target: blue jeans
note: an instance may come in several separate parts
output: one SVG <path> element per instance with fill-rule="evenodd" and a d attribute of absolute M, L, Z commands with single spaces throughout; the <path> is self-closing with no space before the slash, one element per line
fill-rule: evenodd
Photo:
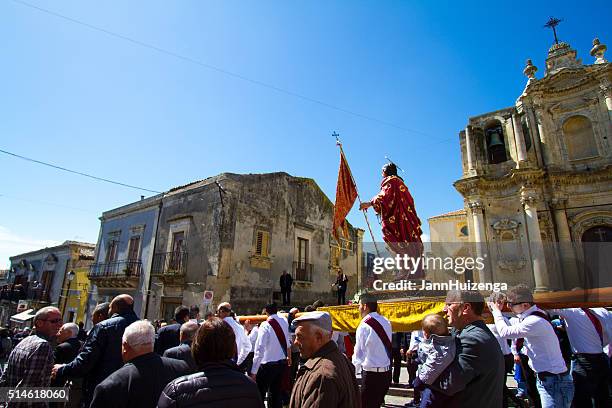
<path fill-rule="evenodd" d="M 542 408 L 570 408 L 574 393 L 574 386 L 572 376 L 568 373 L 566 374 L 555 374 L 542 377 L 538 374 L 536 384 L 541 401 Z"/>

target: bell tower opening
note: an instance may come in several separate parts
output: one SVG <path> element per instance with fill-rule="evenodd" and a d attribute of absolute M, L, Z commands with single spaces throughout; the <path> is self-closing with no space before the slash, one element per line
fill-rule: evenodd
<path fill-rule="evenodd" d="M 486 127 L 485 132 L 485 137 L 487 156 L 489 164 L 495 164 L 502 163 L 508 160 L 507 156 L 504 136 L 502 127 L 500 121 L 495 121 L 494 123 Z"/>

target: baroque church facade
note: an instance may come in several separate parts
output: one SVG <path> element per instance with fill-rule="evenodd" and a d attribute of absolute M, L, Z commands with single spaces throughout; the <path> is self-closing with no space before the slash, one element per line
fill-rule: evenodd
<path fill-rule="evenodd" d="M 559 42 L 549 48 L 544 75 L 536 79 L 536 68 L 529 59 L 523 72 L 527 78 L 527 85 L 513 106 L 469 118 L 467 125 L 459 134 L 462 163 L 462 177 L 453 184 L 464 199 L 464 209 L 429 218 L 432 251 L 456 257 L 465 255 L 480 256 L 486 260 L 484 270 L 467 271 L 460 279 L 484 282 L 526 283 L 537 291 L 564 290 L 612 286 L 612 133 L 612 66 L 605 58 L 606 46 L 595 39 L 590 53 L 594 60 L 592 64 L 583 64 L 570 44 Z M 427 276 L 430 280 L 439 281 L 458 278 L 456 274 L 436 271 Z"/>

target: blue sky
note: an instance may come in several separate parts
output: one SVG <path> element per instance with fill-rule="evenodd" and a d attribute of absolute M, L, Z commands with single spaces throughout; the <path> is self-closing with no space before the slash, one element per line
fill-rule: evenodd
<path fill-rule="evenodd" d="M 380 169 L 387 154 L 402 167 L 427 232 L 426 218 L 462 207 L 462 200 L 451 184 L 461 175 L 457 132 L 466 125 L 467 117 L 511 106 L 526 84 L 522 71 L 526 58 L 531 58 L 542 76 L 547 49 L 553 43 L 551 31 L 542 27 L 550 15 L 566 19 L 558 29 L 560 39 L 571 43 L 585 63 L 593 63 L 588 51 L 595 36 L 612 47 L 611 8 L 609 2 L 590 2 L 577 8 L 575 2 L 499 2 L 333 1 L 78 1 L 0 1 L 0 23 L 2 95 L 0 102 L 0 149 L 99 176 L 160 191 L 223 172 L 252 173 L 284 171 L 297 176 L 313 177 L 333 201 L 339 157 L 331 132 L 339 131 L 362 198 L 368 199 L 378 191 Z M 141 192 L 72 175 L 0 154 L 0 267 L 8 266 L 8 256 L 71 239 L 96 242 L 101 212 L 139 199 Z M 364 227 L 363 217 L 355 209 L 348 217 L 353 224 Z"/>

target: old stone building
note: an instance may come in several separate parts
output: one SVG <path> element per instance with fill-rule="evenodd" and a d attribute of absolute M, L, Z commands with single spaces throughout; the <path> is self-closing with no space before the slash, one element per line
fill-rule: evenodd
<path fill-rule="evenodd" d="M 605 46 L 595 39 L 591 51 L 594 61 L 584 65 L 568 43 L 556 43 L 549 49 L 543 78 L 536 78 L 537 68 L 528 60 L 524 72 L 527 77 L 527 85 L 513 106 L 469 118 L 467 126 L 459 134 L 462 159 L 462 177 L 453 184 L 464 198 L 464 210 L 429 219 L 432 241 L 453 243 L 456 256 L 468 253 L 485 256 L 487 260 L 483 271 L 473 271 L 473 280 L 529 284 L 539 291 L 592 287 L 612 286 L 612 276 L 609 272 L 612 258 L 612 134 L 612 66 L 604 58 Z M 436 279 L 449 279 L 443 274 L 437 274 Z"/>
<path fill-rule="evenodd" d="M 47 306 L 55 306 L 59 308 L 66 322 L 80 321 L 84 319 L 87 312 L 86 302 L 89 285 L 86 274 L 94 258 L 94 244 L 72 241 L 65 241 L 61 245 L 45 248 L 9 257 L 11 263 L 6 280 L 6 284 L 0 289 L 0 318 L 3 325 L 7 324 L 11 315 L 16 313 L 19 305 L 24 309 L 31 309 L 35 310 Z"/>
<path fill-rule="evenodd" d="M 332 284 L 340 267 L 349 277 L 348 298 L 355 294 L 362 266 L 362 230 L 349 227 L 349 238 L 338 244 L 331 236 L 333 205 L 312 179 L 295 177 L 280 173 L 242 175 L 226 173 L 172 189 L 165 193 L 105 212 L 101 218 L 102 223 L 95 264 L 91 268 L 90 279 L 95 283 L 93 303 L 107 299 L 119 293 L 129 293 L 135 296 L 137 313 L 142 317 L 171 319 L 177 305 L 199 305 L 202 312 L 224 301 L 230 301 L 239 314 L 259 312 L 268 301 L 281 301 L 279 280 L 283 269 L 291 274 L 294 280 L 291 304 L 303 307 L 319 299 L 328 304 L 335 302 Z M 205 290 L 214 292 L 211 305 L 204 301 Z"/>

